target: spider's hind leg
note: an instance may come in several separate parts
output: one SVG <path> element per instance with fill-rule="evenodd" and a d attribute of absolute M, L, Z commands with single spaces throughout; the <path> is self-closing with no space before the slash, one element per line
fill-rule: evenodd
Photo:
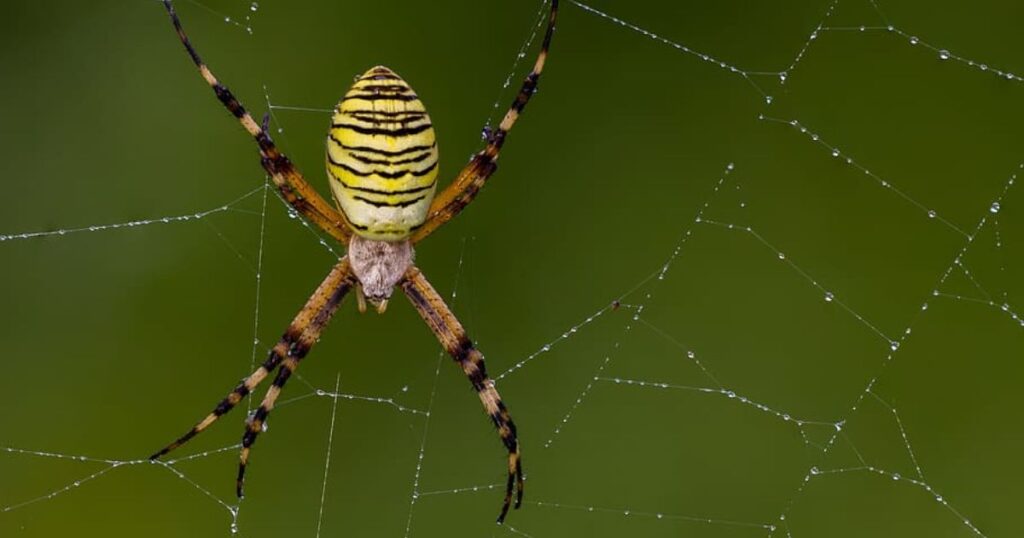
<path fill-rule="evenodd" d="M 524 482 L 519 444 L 515 425 L 493 382 L 487 375 L 483 356 L 470 341 L 463 327 L 440 296 L 416 267 L 412 265 L 406 272 L 401 286 L 413 305 L 449 354 L 460 366 L 476 391 L 487 413 L 493 422 L 508 454 L 506 493 L 498 521 L 502 523 L 515 497 L 515 508 L 519 508 L 522 501 Z"/>

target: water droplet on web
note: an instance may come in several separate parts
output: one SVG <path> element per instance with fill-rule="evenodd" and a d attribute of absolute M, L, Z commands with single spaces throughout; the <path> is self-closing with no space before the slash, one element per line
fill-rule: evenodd
<path fill-rule="evenodd" d="M 890 344 L 890 348 L 892 351 L 896 351 L 899 347 L 900 346 L 899 342 L 895 341 L 892 341 Z"/>
<path fill-rule="evenodd" d="M 815 466 L 810 469 L 810 474 L 812 475 L 816 475 L 820 473 L 819 469 Z"/>
<path fill-rule="evenodd" d="M 787 78 L 787 73 L 783 72 L 779 74 L 779 77 L 781 82 L 785 82 Z"/>
<path fill-rule="evenodd" d="M 934 218 L 938 215 L 937 214 L 935 210 L 929 210 L 927 213 L 928 217 L 930 218 Z"/>
<path fill-rule="evenodd" d="M 237 534 L 238 532 L 238 526 L 236 522 L 232 522 L 230 526 L 230 530 L 231 534 Z"/>
<path fill-rule="evenodd" d="M 919 39 L 915 36 L 911 36 L 909 39 L 911 45 L 916 45 L 919 43 Z"/>
<path fill-rule="evenodd" d="M 950 57 L 950 53 L 946 50 L 940 50 L 939 53 L 939 58 L 942 60 L 948 60 Z"/>
<path fill-rule="evenodd" d="M 252 2 L 250 5 L 250 11 L 255 12 L 258 10 L 259 6 L 257 2 Z"/>
<path fill-rule="evenodd" d="M 826 302 L 832 302 L 834 299 L 834 294 L 831 292 L 826 292 L 824 298 Z"/>
<path fill-rule="evenodd" d="M 988 68 L 987 64 L 980 64 L 979 67 L 979 69 L 983 71 L 987 71 L 988 69 Z"/>
<path fill-rule="evenodd" d="M 767 104 L 771 104 L 773 100 L 773 97 L 771 96 L 765 96 L 765 100 Z"/>
<path fill-rule="evenodd" d="M 994 214 L 998 213 L 1000 210 L 1000 203 L 998 202 L 993 202 L 990 207 L 989 211 Z"/>
<path fill-rule="evenodd" d="M 811 33 L 809 37 L 810 40 L 814 40 L 817 39 L 818 35 L 817 31 Z"/>
<path fill-rule="evenodd" d="M 899 473 L 895 473 L 892 475 L 892 479 L 897 481 L 900 480 L 901 476 Z"/>
<path fill-rule="evenodd" d="M 688 351 L 687 354 L 688 358 L 692 359 L 695 358 L 695 353 L 692 351 Z"/>
<path fill-rule="evenodd" d="M 833 149 L 831 154 L 832 154 L 833 157 L 838 158 L 840 155 L 840 150 L 836 149 Z"/>
<path fill-rule="evenodd" d="M 783 414 L 782 417 L 784 421 L 790 421 L 791 419 L 791 418 L 789 414 Z"/>
<path fill-rule="evenodd" d="M 786 256 L 784 253 L 780 252 L 778 254 L 778 259 L 783 260 L 787 257 Z"/>

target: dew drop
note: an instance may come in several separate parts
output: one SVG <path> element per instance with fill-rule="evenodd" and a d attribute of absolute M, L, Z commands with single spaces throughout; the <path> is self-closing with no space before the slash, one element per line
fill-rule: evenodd
<path fill-rule="evenodd" d="M 935 210 L 929 210 L 927 213 L 928 217 L 930 218 L 934 218 L 938 215 L 937 214 Z"/>
<path fill-rule="evenodd" d="M 250 6 L 250 11 L 255 12 L 258 10 L 259 6 L 257 2 L 252 2 Z"/>
<path fill-rule="evenodd" d="M 810 474 L 812 475 L 816 475 L 820 473 L 819 469 L 815 466 L 810 469 Z"/>
<path fill-rule="evenodd" d="M 833 149 L 831 154 L 832 154 L 833 157 L 838 158 L 840 155 L 840 151 L 837 149 Z"/>
<path fill-rule="evenodd" d="M 998 213 L 1000 210 L 1000 203 L 998 202 L 993 202 L 990 207 L 989 211 L 994 214 Z"/>
<path fill-rule="evenodd" d="M 909 39 L 910 44 L 912 45 L 916 45 L 919 43 L 919 39 L 915 36 L 911 36 Z"/>
<path fill-rule="evenodd" d="M 784 253 L 780 252 L 778 254 L 778 259 L 783 260 L 787 257 L 786 256 Z"/>
<path fill-rule="evenodd" d="M 899 473 L 895 473 L 892 475 L 892 479 L 896 481 L 900 480 L 901 479 L 901 475 Z"/>
<path fill-rule="evenodd" d="M 834 294 L 831 292 L 826 292 L 824 298 L 826 302 L 832 302 L 834 299 Z"/>
<path fill-rule="evenodd" d="M 899 347 L 900 346 L 899 342 L 895 341 L 892 341 L 890 344 L 890 348 L 892 351 L 896 351 Z"/>
<path fill-rule="evenodd" d="M 948 60 L 950 57 L 950 53 L 946 50 L 940 50 L 939 53 L 939 58 L 942 60 Z"/>

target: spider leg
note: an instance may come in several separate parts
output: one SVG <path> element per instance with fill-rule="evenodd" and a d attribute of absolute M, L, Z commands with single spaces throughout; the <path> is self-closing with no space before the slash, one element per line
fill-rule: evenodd
<path fill-rule="evenodd" d="M 253 136 L 259 148 L 262 166 L 270 175 L 282 198 L 292 207 L 338 241 L 346 244 L 352 232 L 349 224 L 343 215 L 326 202 L 306 180 L 285 155 L 280 152 L 268 134 L 265 121 L 261 127 L 227 87 L 220 83 L 195 50 L 185 32 L 170 0 L 162 0 L 179 38 L 204 79 L 214 91 L 217 97 L 232 115 L 236 117 L 248 133 Z"/>
<path fill-rule="evenodd" d="M 515 496 L 515 508 L 520 508 L 524 484 L 519 444 L 515 426 L 500 396 L 486 372 L 483 355 L 473 345 L 459 321 L 419 269 L 413 266 L 408 269 L 401 284 L 403 290 L 413 305 L 449 354 L 461 367 L 476 391 L 487 413 L 493 422 L 508 453 L 508 469 L 505 498 L 497 522 L 502 523 Z"/>
<path fill-rule="evenodd" d="M 354 283 L 347 258 L 343 258 L 331 271 L 295 317 L 282 337 L 270 351 L 264 363 L 246 378 L 214 408 L 212 412 L 178 439 L 152 455 L 149 459 L 157 459 L 182 445 L 204 430 L 232 409 L 276 368 L 283 363 L 295 361 L 304 356 L 318 339 L 322 330 L 336 310 L 341 300 Z"/>
<path fill-rule="evenodd" d="M 413 234 L 411 238 L 414 243 L 420 241 L 461 212 L 477 195 L 488 178 L 495 172 L 500 151 L 508 134 L 537 88 L 538 82 L 544 67 L 557 20 L 558 0 L 550 0 L 551 8 L 547 27 L 540 50 L 531 71 L 524 81 L 518 93 L 498 127 L 489 132 L 485 148 L 476 154 L 446 189 L 434 198 L 428 211 L 427 220 Z"/>

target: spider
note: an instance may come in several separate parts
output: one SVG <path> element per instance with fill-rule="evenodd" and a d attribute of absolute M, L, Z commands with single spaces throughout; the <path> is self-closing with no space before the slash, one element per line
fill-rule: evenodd
<path fill-rule="evenodd" d="M 468 377 L 508 452 L 506 492 L 497 523 L 504 521 L 514 496 L 517 510 L 523 498 L 523 473 L 516 428 L 505 405 L 486 372 L 484 360 L 449 307 L 413 262 L 414 245 L 458 214 L 473 200 L 497 167 L 496 160 L 509 132 L 536 89 L 548 52 L 557 19 L 558 0 L 551 0 L 546 31 L 535 64 L 498 127 L 489 131 L 484 149 L 475 154 L 450 185 L 435 198 L 438 158 L 434 129 L 421 100 L 403 79 L 385 66 L 374 67 L 359 77 L 335 108 L 327 140 L 327 173 L 338 210 L 324 200 L 273 142 L 267 130 L 268 115 L 260 125 L 202 61 L 185 32 L 170 0 L 163 3 L 186 51 L 219 100 L 256 141 L 262 164 L 283 199 L 299 213 L 348 249 L 303 306 L 261 366 L 240 382 L 211 412 L 177 440 L 149 457 L 155 460 L 184 444 L 231 410 L 276 369 L 276 374 L 259 407 L 246 419 L 235 490 L 240 499 L 250 452 L 285 384 L 314 345 L 349 290 L 355 292 L 360 312 L 365 312 L 367 301 L 383 314 L 395 287 L 399 286 L 439 341 Z"/>

